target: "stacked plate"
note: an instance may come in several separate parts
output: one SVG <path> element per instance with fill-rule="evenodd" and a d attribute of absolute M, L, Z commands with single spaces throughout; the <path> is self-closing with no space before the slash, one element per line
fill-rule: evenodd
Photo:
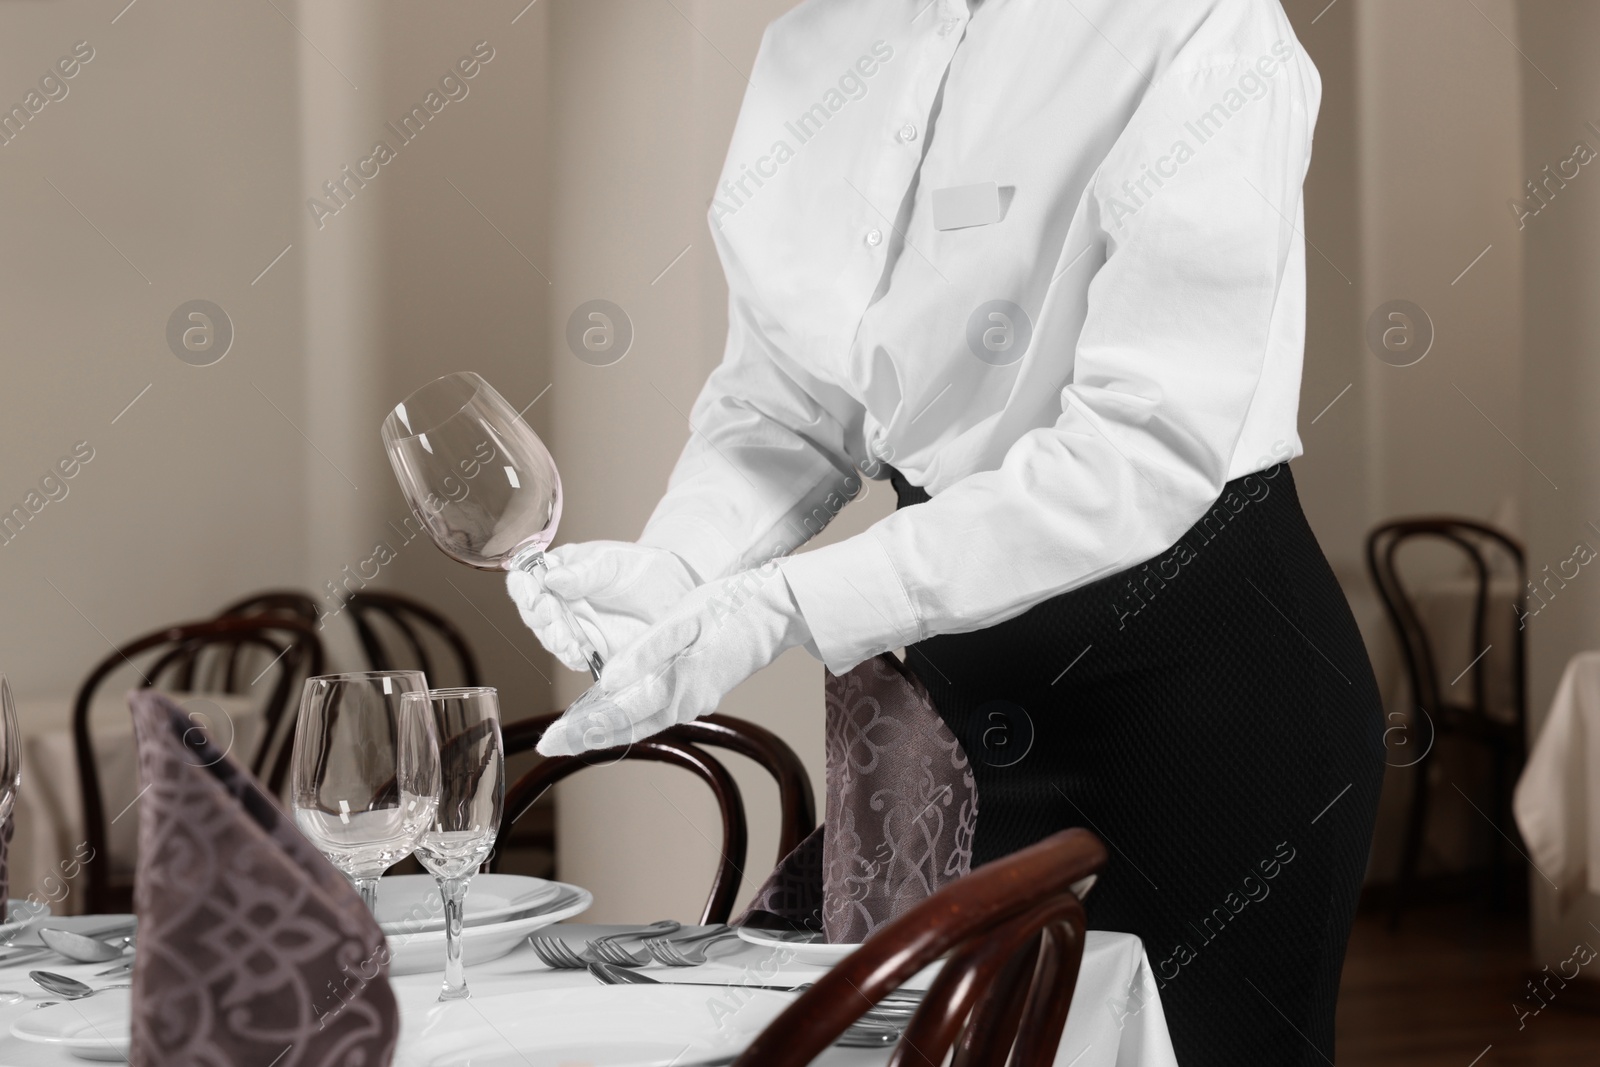
<path fill-rule="evenodd" d="M 587 909 L 593 896 L 579 886 L 516 875 L 480 874 L 473 877 L 467 893 L 462 944 L 464 957 L 472 965 L 504 957 L 530 934 L 544 927 L 571 918 Z M 377 916 L 390 948 L 389 973 L 393 976 L 443 970 L 445 951 L 444 916 L 436 880 L 430 875 L 399 875 L 382 878 L 379 885 Z"/>

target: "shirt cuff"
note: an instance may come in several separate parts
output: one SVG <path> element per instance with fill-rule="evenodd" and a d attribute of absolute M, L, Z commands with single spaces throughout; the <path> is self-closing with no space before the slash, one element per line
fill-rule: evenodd
<path fill-rule="evenodd" d="M 840 675 L 871 656 L 916 642 L 922 637 L 916 611 L 884 545 L 868 532 L 828 546 L 786 558 L 779 564 L 809 629 L 817 653 L 832 674 Z"/>

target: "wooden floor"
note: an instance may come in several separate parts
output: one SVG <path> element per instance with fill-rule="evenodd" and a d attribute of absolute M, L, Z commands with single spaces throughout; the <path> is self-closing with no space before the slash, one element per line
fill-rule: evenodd
<path fill-rule="evenodd" d="M 1338 1019 L 1338 1067 L 1529 1067 L 1533 1065 L 1600 1065 L 1600 1015 L 1565 1009 L 1559 996 L 1543 1011 L 1520 1022 L 1512 1005 L 1533 1006 L 1523 995 L 1531 961 L 1524 921 L 1489 915 L 1479 905 L 1436 905 L 1408 912 L 1399 932 L 1391 934 L 1380 917 L 1364 915 L 1358 919 L 1344 969 Z"/>

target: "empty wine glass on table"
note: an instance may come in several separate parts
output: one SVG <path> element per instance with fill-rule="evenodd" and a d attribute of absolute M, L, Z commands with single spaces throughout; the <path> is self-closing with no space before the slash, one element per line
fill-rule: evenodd
<path fill-rule="evenodd" d="M 350 880 L 375 915 L 378 880 L 387 868 L 412 853 L 423 833 L 433 824 L 439 796 L 439 755 L 433 716 L 426 713 L 427 682 L 421 671 L 381 671 L 318 676 L 307 679 L 303 688 L 293 752 L 292 806 L 297 827 Z M 422 704 L 406 703 L 405 696 L 422 694 Z"/>
<path fill-rule="evenodd" d="M 408 693 L 402 700 L 421 714 L 432 713 L 440 744 L 440 796 L 433 823 L 421 836 L 414 855 L 438 882 L 445 913 L 446 965 L 440 1001 L 469 997 L 465 980 L 461 941 L 465 900 L 470 880 L 492 852 L 501 816 L 504 790 L 503 751 L 496 689 L 489 687 L 435 689 L 425 694 Z"/>
<path fill-rule="evenodd" d="M 518 411 L 478 374 L 460 371 L 427 383 L 395 407 L 382 424 L 382 436 L 395 476 L 413 512 L 441 550 L 458 561 L 480 569 L 535 571 L 545 566 L 544 553 L 553 540 L 562 512 L 562 485 L 552 457 Z M 598 679 L 603 662 L 578 625 L 571 628 L 581 643 L 592 674 Z"/>

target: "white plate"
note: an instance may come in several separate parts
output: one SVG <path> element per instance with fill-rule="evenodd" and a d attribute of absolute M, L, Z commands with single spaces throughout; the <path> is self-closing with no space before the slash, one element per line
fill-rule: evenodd
<path fill-rule="evenodd" d="M 463 957 L 467 967 L 504 957 L 529 935 L 545 926 L 568 919 L 585 911 L 593 901 L 592 894 L 580 887 L 557 882 L 557 896 L 526 913 L 495 923 L 465 928 L 462 935 Z M 440 971 L 444 968 L 445 938 L 443 930 L 391 936 L 387 938 L 390 951 L 389 973 L 393 976 Z"/>
<path fill-rule="evenodd" d="M 550 989 L 492 996 L 438 1005 L 407 1019 L 394 1067 L 656 1067 L 687 1067 L 713 1059 L 723 1061 L 741 1052 L 794 999 L 791 995 L 753 990 L 699 989 L 677 986 L 626 986 Z"/>
<path fill-rule="evenodd" d="M 21 1040 L 59 1046 L 80 1057 L 92 1060 L 126 1062 L 130 1046 L 130 990 L 119 989 L 106 991 L 82 1000 L 60 1003 L 28 1012 L 13 1023 L 10 1034 Z"/>
<path fill-rule="evenodd" d="M 465 925 L 469 927 L 498 922 L 515 915 L 524 915 L 555 898 L 560 891 L 559 884 L 544 879 L 506 874 L 477 874 L 469 884 L 465 905 Z M 436 880 L 430 874 L 386 876 L 379 881 L 377 912 L 381 927 L 386 936 L 442 930 L 444 924 L 441 899 Z"/>
<path fill-rule="evenodd" d="M 825 942 L 823 934 L 806 931 L 763 930 L 737 926 L 736 931 L 741 939 L 758 946 L 785 950 L 794 962 L 823 966 L 832 966 L 847 957 L 860 946 L 856 944 L 832 944 Z"/>
<path fill-rule="evenodd" d="M 52 914 L 49 905 L 42 903 L 33 903 L 27 900 L 9 899 L 7 903 L 7 921 L 0 923 L 0 944 L 6 944 L 10 942 L 37 920 Z"/>

